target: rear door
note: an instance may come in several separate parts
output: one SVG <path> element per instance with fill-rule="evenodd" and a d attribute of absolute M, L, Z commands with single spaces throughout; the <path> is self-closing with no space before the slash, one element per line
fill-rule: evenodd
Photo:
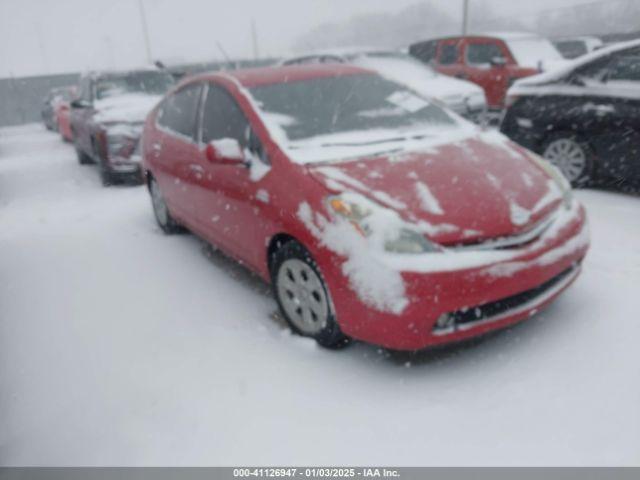
<path fill-rule="evenodd" d="M 461 60 L 461 55 L 463 40 L 456 38 L 454 39 L 449 39 L 441 40 L 438 45 L 435 66 L 437 70 L 446 75 L 452 76 L 460 78 L 465 78 L 465 74 Z"/>
<path fill-rule="evenodd" d="M 507 67 L 509 60 L 508 53 L 506 49 L 501 43 L 491 39 L 482 39 L 470 39 L 465 43 L 464 60 L 464 70 L 467 79 L 477 84 L 483 88 L 485 92 L 489 106 L 493 108 L 501 108 L 504 103 L 504 99 L 508 85 L 509 77 Z"/>
<path fill-rule="evenodd" d="M 193 182 L 193 164 L 202 153 L 197 141 L 197 118 L 202 89 L 202 84 L 194 82 L 167 96 L 159 108 L 156 120 L 157 136 L 150 148 L 151 162 L 154 166 L 153 172 L 167 203 L 173 214 L 190 227 L 195 226 L 197 221 L 196 192 Z"/>

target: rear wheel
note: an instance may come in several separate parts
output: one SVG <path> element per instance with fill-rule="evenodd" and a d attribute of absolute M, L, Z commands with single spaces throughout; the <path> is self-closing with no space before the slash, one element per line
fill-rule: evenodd
<path fill-rule="evenodd" d="M 593 155 L 590 146 L 582 141 L 577 136 L 570 134 L 556 134 L 547 140 L 544 145 L 542 151 L 542 156 L 558 168 L 570 183 L 575 187 L 585 186 L 592 182 L 593 178 Z"/>
<path fill-rule="evenodd" d="M 171 215 L 164 199 L 155 178 L 151 178 L 149 184 L 149 190 L 151 198 L 154 215 L 158 224 L 165 234 L 171 234 L 179 232 L 181 228 Z"/>
<path fill-rule="evenodd" d="M 334 349 L 344 347 L 349 343 L 349 339 L 341 331 L 335 319 L 327 288 L 315 262 L 306 248 L 299 243 L 293 240 L 286 243 L 274 253 L 271 264 L 271 272 L 273 289 L 276 300 L 285 319 L 293 331 L 297 334 L 315 339 L 317 343 L 324 347 Z"/>

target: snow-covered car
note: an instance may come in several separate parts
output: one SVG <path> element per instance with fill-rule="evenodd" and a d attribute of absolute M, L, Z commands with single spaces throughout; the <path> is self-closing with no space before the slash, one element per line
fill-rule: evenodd
<path fill-rule="evenodd" d="M 502 132 L 518 143 L 538 153 L 558 167 L 573 185 L 578 186 L 604 182 L 614 185 L 628 184 L 640 185 L 640 162 L 637 155 L 640 150 L 640 40 L 613 45 L 576 59 L 561 70 L 528 78 L 518 82 L 509 90 L 507 98 L 508 108 L 501 126 Z"/>
<path fill-rule="evenodd" d="M 546 306 L 578 276 L 589 242 L 585 213 L 560 173 L 546 162 L 494 131 L 484 131 L 406 88 L 367 69 L 341 64 L 318 64 L 204 74 L 188 78 L 170 92 L 147 118 L 142 143 L 143 167 L 157 223 L 168 234 L 185 226 L 271 282 L 283 315 L 294 331 L 313 338 L 323 346 L 336 347 L 352 338 L 396 349 L 413 350 L 472 337 L 524 320 Z"/>
<path fill-rule="evenodd" d="M 558 51 L 548 39 L 530 33 L 504 32 L 441 38 L 414 43 L 409 48 L 409 53 L 421 61 L 430 65 L 443 74 L 468 80 L 479 85 L 484 89 L 489 107 L 495 110 L 503 109 L 506 91 L 516 80 L 561 66 L 565 61 Z"/>
<path fill-rule="evenodd" d="M 147 115 L 170 87 L 175 84 L 171 74 L 155 69 L 144 69 L 134 71 L 89 73 L 81 77 L 78 89 L 78 96 L 71 104 L 71 129 L 79 163 L 84 164 L 94 163 L 99 164 L 101 179 L 105 186 L 121 180 L 140 180 L 140 156 L 136 152 L 144 121 Z"/>
<path fill-rule="evenodd" d="M 69 102 L 73 96 L 73 87 L 58 87 L 50 90 L 43 100 L 41 111 L 41 117 L 45 126 L 48 130 L 57 131 L 59 127 L 56 109 L 61 102 Z"/>
<path fill-rule="evenodd" d="M 399 83 L 403 83 L 422 95 L 429 98 L 434 98 L 442 102 L 456 113 L 478 123 L 483 121 L 487 106 L 485 95 L 483 89 L 468 81 L 452 78 L 441 74 L 407 54 L 399 51 L 370 48 L 345 48 L 312 53 L 286 59 L 280 63 L 284 65 L 298 65 L 318 63 L 349 63 L 375 71 L 384 77 Z"/>
<path fill-rule="evenodd" d="M 604 46 L 604 42 L 599 37 L 585 36 L 579 37 L 568 37 L 558 38 L 553 40 L 554 45 L 565 59 L 573 59 L 600 49 Z"/>

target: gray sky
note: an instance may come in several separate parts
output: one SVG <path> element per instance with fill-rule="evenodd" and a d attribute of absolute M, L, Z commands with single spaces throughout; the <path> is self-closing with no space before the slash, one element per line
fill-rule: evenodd
<path fill-rule="evenodd" d="M 171 61 L 201 61 L 222 59 L 215 41 L 220 42 L 230 56 L 251 58 L 253 54 L 250 30 L 251 18 L 256 22 L 261 55 L 287 54 L 296 39 L 311 28 L 327 22 L 340 22 L 354 15 L 370 13 L 396 12 L 421 0 L 143 0 L 146 11 L 153 57 Z M 146 63 L 138 0 L 0 0 L 0 77 L 66 72 L 89 69 L 134 67 Z M 537 0 L 533 2 L 518 0 L 492 0 L 492 5 L 500 16 L 520 15 L 529 16 L 546 9 L 582 3 L 589 0 Z M 462 0 L 440 0 L 441 8 L 460 16 Z"/>

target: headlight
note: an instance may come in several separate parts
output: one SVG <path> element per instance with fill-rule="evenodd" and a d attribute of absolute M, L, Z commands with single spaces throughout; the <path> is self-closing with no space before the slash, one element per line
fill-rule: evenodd
<path fill-rule="evenodd" d="M 394 253 L 406 253 L 417 254 L 436 251 L 436 248 L 421 234 L 415 231 L 408 229 L 401 229 L 398 234 L 397 238 L 385 241 L 384 247 L 386 251 Z"/>
<path fill-rule="evenodd" d="M 136 139 L 128 136 L 122 135 L 107 135 L 107 149 L 110 157 L 117 156 L 128 158 L 132 154 L 135 149 L 137 143 Z"/>
<path fill-rule="evenodd" d="M 570 205 L 573 198 L 571 185 L 558 168 L 542 157 L 534 153 L 529 156 L 534 162 L 550 176 L 562 192 L 563 198 L 566 206 Z"/>
<path fill-rule="evenodd" d="M 331 212 L 350 222 L 361 235 L 368 238 L 374 246 L 377 245 L 389 253 L 418 254 L 438 251 L 439 249 L 425 238 L 423 234 L 413 229 L 407 223 L 402 221 L 397 213 L 392 210 L 381 206 L 359 195 L 348 193 L 328 198 L 328 204 Z"/>

